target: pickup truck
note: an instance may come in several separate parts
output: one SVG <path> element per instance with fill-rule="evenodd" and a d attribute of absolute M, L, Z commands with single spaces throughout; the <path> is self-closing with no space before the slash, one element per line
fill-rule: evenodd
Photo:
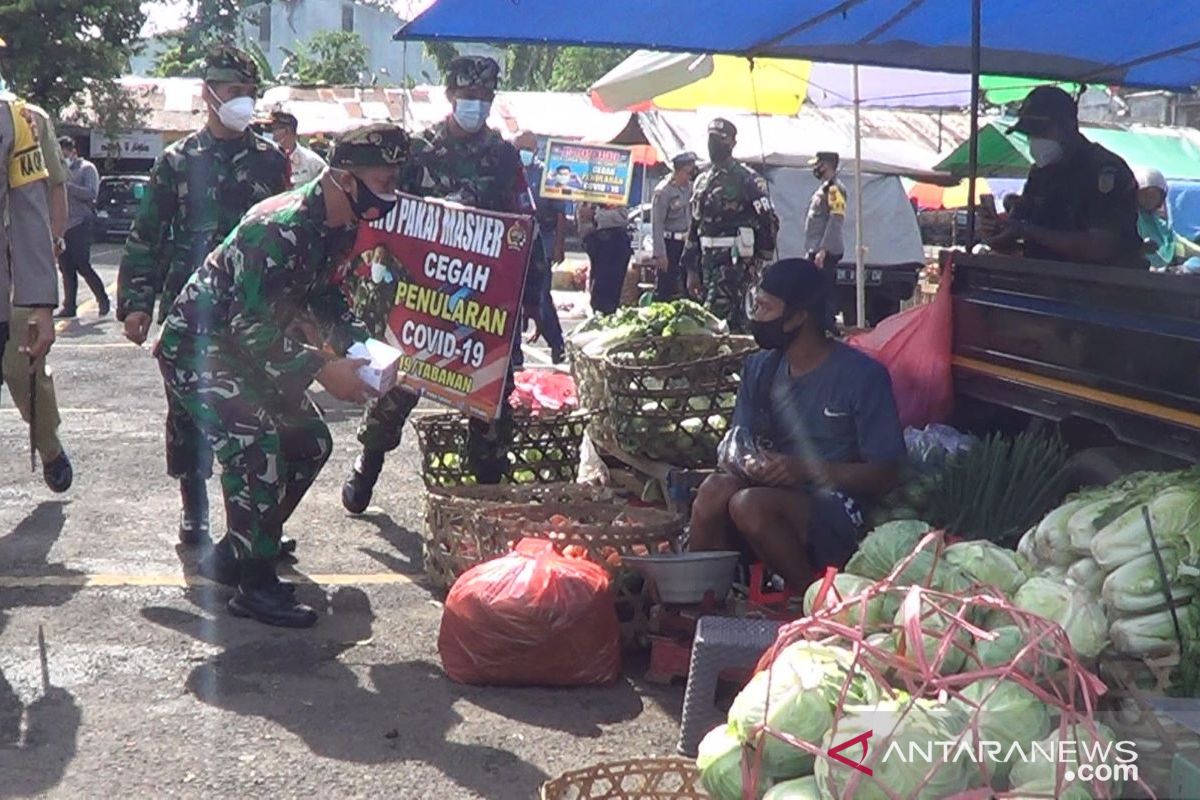
<path fill-rule="evenodd" d="M 1167 468 L 1200 461 L 1200 276 L 1159 274 L 1145 271 L 989 255 L 952 254 L 954 318 L 953 369 L 960 426 L 1014 429 L 1034 425 L 1055 425 L 1075 454 L 1076 483 L 1102 483 L 1134 469 Z"/>

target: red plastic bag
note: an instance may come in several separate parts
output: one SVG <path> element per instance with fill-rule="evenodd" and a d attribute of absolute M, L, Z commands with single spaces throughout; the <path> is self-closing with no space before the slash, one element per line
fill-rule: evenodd
<path fill-rule="evenodd" d="M 514 374 L 514 391 L 510 394 L 509 403 L 515 408 L 523 408 L 536 415 L 542 412 L 556 412 L 578 408 L 578 401 L 575 383 L 572 375 L 554 370 L 527 370 Z"/>
<path fill-rule="evenodd" d="M 619 631 L 608 575 L 604 568 L 587 560 L 560 555 L 547 540 L 523 539 L 511 554 L 472 567 L 455 582 L 446 602 L 437 643 L 444 670 L 453 681 L 470 684 L 562 686 L 605 685 L 616 681 L 621 670 Z"/>
<path fill-rule="evenodd" d="M 890 375 L 901 425 L 922 428 L 931 423 L 946 422 L 953 412 L 954 402 L 951 356 L 953 318 L 950 274 L 944 269 L 941 283 L 933 301 L 885 319 L 873 331 L 848 338 L 847 343 L 872 356 L 886 367 Z"/>

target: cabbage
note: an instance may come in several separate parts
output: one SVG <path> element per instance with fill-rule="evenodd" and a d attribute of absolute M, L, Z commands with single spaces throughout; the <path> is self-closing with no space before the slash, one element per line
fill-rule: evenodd
<path fill-rule="evenodd" d="M 940 743 L 957 741 L 970 722 L 959 704 L 938 705 L 926 700 L 915 700 L 905 714 L 906 702 L 890 702 L 861 706 L 847 706 L 835 729 L 831 730 L 821 745 L 827 750 L 871 730 L 872 734 L 863 764 L 873 770 L 873 776 L 868 776 L 827 758 L 817 759 L 815 776 L 824 797 L 853 797 L 857 800 L 890 800 L 893 796 L 913 800 L 933 800 L 954 795 L 977 785 L 982 779 L 978 766 L 962 748 L 945 748 Z M 858 760 L 861 750 L 853 747 L 841 752 L 850 760 Z M 856 775 L 858 783 L 851 796 L 848 783 Z M 931 768 L 935 771 L 924 786 L 917 788 Z M 969 745 L 971 738 L 969 732 L 962 740 Z M 933 756 L 932 763 L 923 757 L 927 753 Z M 890 750 L 891 758 L 883 758 Z"/>
<path fill-rule="evenodd" d="M 1085 658 L 1093 658 L 1101 652 L 1106 644 L 1107 622 L 1103 609 L 1094 597 L 1079 589 L 1045 577 L 1033 577 L 1018 590 L 1013 601 L 1018 608 L 1037 614 L 1060 625 L 1065 631 L 1072 646 L 1079 655 Z"/>
<path fill-rule="evenodd" d="M 815 777 L 811 775 L 790 780 L 776 784 L 771 790 L 766 793 L 764 800 L 823 800 Z"/>
<path fill-rule="evenodd" d="M 1124 492 L 1114 492 L 1100 495 L 1094 499 L 1082 503 L 1066 522 L 1065 529 L 1071 550 L 1075 556 L 1090 556 L 1090 543 L 1098 531 L 1097 520 L 1115 507 L 1130 502 Z"/>
<path fill-rule="evenodd" d="M 1067 570 L 1065 578 L 1068 582 L 1092 594 L 1098 594 L 1106 577 L 1106 573 L 1100 567 L 1093 558 L 1089 556 L 1073 563 Z"/>
<path fill-rule="evenodd" d="M 804 641 L 790 645 L 779 653 L 769 670 L 760 671 L 737 696 L 730 709 L 728 719 L 730 729 L 743 742 L 762 749 L 762 770 L 768 777 L 791 778 L 811 772 L 813 759 L 811 754 L 767 733 L 759 734 L 763 725 L 815 744 L 820 742 L 833 721 L 833 710 L 850 670 L 852 657 L 847 650 Z M 856 672 L 847 693 L 846 703 L 874 702 L 879 697 L 879 688 L 870 677 Z"/>
<path fill-rule="evenodd" d="M 1016 758 L 1010 770 L 1010 780 L 1015 792 L 1040 793 L 1057 797 L 1076 796 L 1065 792 L 1075 793 L 1080 797 L 1088 797 L 1091 793 L 1077 794 L 1076 787 L 1087 789 L 1092 785 L 1077 779 L 1056 789 L 1057 772 L 1060 768 L 1075 771 L 1081 762 L 1094 766 L 1104 763 L 1115 765 L 1123 754 L 1115 750 L 1113 744 L 1117 740 L 1112 730 L 1101 723 L 1096 723 L 1096 735 L 1085 725 L 1068 726 L 1065 733 L 1055 729 L 1037 745 L 1030 746 L 1024 754 L 1028 758 Z M 1119 795 L 1119 784 L 1109 783 L 1111 797 Z M 1059 748 L 1060 741 L 1075 742 L 1075 747 Z M 1045 758 L 1052 754 L 1057 758 Z"/>
<path fill-rule="evenodd" d="M 1018 543 L 1016 550 L 1018 554 L 1023 557 L 1030 569 L 1035 568 L 1039 563 L 1039 559 L 1035 551 L 1035 540 L 1037 529 L 1037 525 L 1029 529 L 1021 538 Z"/>
<path fill-rule="evenodd" d="M 1070 537 L 1066 527 L 1068 519 L 1087 502 L 1081 499 L 1074 499 L 1051 511 L 1036 527 L 1033 539 L 1033 549 L 1037 561 L 1044 564 L 1058 564 L 1062 566 L 1069 565 L 1075 557 L 1070 548 Z"/>
<path fill-rule="evenodd" d="M 878 527 L 866 536 L 846 565 L 845 572 L 875 580 L 886 577 L 905 558 L 913 553 L 923 536 L 931 530 L 929 524 L 916 520 L 900 520 L 887 523 Z"/>
<path fill-rule="evenodd" d="M 998 758 L 993 751 L 985 751 L 984 755 L 991 777 L 1005 780 L 1012 765 L 1008 757 L 1012 744 L 1017 741 L 1027 745 L 1046 736 L 1050 730 L 1051 720 L 1048 706 L 1028 690 L 1014 681 L 999 679 L 982 679 L 964 688 L 961 694 L 979 708 L 976 713 L 973 707 L 970 711 L 977 714 L 979 736 L 982 741 L 1003 743 L 1003 749 Z"/>
<path fill-rule="evenodd" d="M 1007 596 L 1011 596 L 1025 581 L 1028 577 L 1014 552 L 1000 547 L 987 541 L 979 540 L 952 544 L 945 549 L 943 556 L 947 563 L 956 567 L 980 583 L 997 588 Z"/>
<path fill-rule="evenodd" d="M 829 608 L 841 602 L 860 595 L 873 585 L 873 581 L 848 573 L 839 573 L 834 576 L 833 585 L 825 597 L 821 608 Z M 870 599 L 866 604 L 866 618 L 864 627 L 870 629 L 890 620 L 892 612 L 887 611 L 887 595 L 879 595 Z M 860 603 L 854 602 L 831 618 L 847 626 L 860 626 L 863 608 Z M 812 614 L 817 595 L 824 580 L 819 580 L 812 583 L 806 591 L 803 600 L 803 610 L 806 615 Z"/>
<path fill-rule="evenodd" d="M 1174 550 L 1165 549 L 1160 552 L 1165 570 L 1168 592 L 1164 593 L 1162 577 L 1156 557 L 1151 553 L 1140 556 L 1118 567 L 1104 579 L 1101 591 L 1101 596 L 1108 611 L 1123 614 L 1142 614 L 1165 607 L 1169 603 L 1165 594 L 1170 593 L 1170 603 L 1177 605 L 1193 596 L 1194 589 L 1177 581 L 1180 572 L 1179 563 Z"/>
<path fill-rule="evenodd" d="M 742 800 L 743 793 L 741 761 L 744 750 L 741 742 L 729 726 L 723 725 L 715 728 L 706 735 L 699 744 L 696 765 L 700 771 L 702 784 L 713 800 Z"/>
<path fill-rule="evenodd" d="M 1179 645 L 1170 608 L 1147 614 L 1115 620 L 1109 628 L 1109 634 L 1114 648 L 1124 654 L 1138 656 L 1156 655 L 1174 652 Z M 1195 602 L 1174 611 L 1186 644 L 1190 631 L 1200 628 L 1200 607 Z"/>
<path fill-rule="evenodd" d="M 1174 546 L 1179 550 L 1183 561 L 1193 563 L 1200 555 L 1200 490 L 1175 486 L 1158 493 L 1145 504 L 1149 511 L 1154 533 L 1160 547 Z M 1143 517 L 1141 504 L 1127 510 L 1097 533 L 1090 543 L 1091 553 L 1099 565 L 1108 572 L 1142 555 L 1153 551 Z"/>
<path fill-rule="evenodd" d="M 940 674 L 947 675 L 959 672 L 967 662 L 967 654 L 970 650 L 972 642 L 970 634 L 962 627 L 957 628 L 956 641 L 947 647 L 943 660 L 938 664 L 938 652 L 946 638 L 945 633 L 952 623 L 951 619 L 935 608 L 932 599 L 922 596 L 920 600 L 920 643 L 911 639 L 908 631 L 904 628 L 905 610 L 903 602 L 893 621 L 896 629 L 892 635 L 896 644 L 896 654 L 916 662 L 915 652 L 918 646 L 923 650 L 925 661 Z M 954 601 L 939 602 L 943 607 L 948 615 L 957 612 L 958 604 Z"/>
<path fill-rule="evenodd" d="M 1051 565 L 1043 568 L 1036 573 L 1034 577 L 1040 577 L 1058 582 L 1065 581 L 1067 574 L 1067 567 L 1056 565 Z"/>

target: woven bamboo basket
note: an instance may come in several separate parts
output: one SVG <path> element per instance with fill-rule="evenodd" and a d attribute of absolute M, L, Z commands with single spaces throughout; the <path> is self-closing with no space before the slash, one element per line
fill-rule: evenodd
<path fill-rule="evenodd" d="M 503 505 L 545 503 L 611 502 L 615 496 L 610 488 L 569 483 L 486 486 L 467 486 L 432 488 L 425 494 L 425 513 L 424 560 L 426 574 L 434 585 L 443 590 L 448 589 L 462 573 L 489 557 L 481 554 L 502 552 L 500 544 L 480 542 L 474 519 L 479 510 Z"/>
<path fill-rule="evenodd" d="M 542 786 L 540 800 L 709 800 L 709 796 L 701 787 L 699 772 L 692 761 L 680 758 L 643 758 L 606 763 L 566 773 Z"/>
<path fill-rule="evenodd" d="M 604 566 L 612 577 L 612 589 L 623 641 L 628 644 L 640 643 L 647 628 L 650 601 L 642 576 L 620 564 L 620 556 L 654 554 L 670 550 L 683 528 L 684 520 L 682 515 L 659 509 L 634 507 L 613 503 L 582 502 L 495 506 L 481 509 L 475 514 L 475 531 L 481 547 L 495 548 L 487 557 L 508 552 L 519 539 L 526 537 L 550 539 L 564 552 L 571 547 L 581 547 L 589 559 Z"/>
<path fill-rule="evenodd" d="M 588 412 L 578 410 L 564 413 L 535 415 L 518 412 L 514 417 L 514 436 L 509 452 L 509 467 L 504 476 L 504 483 L 521 484 L 575 482 L 578 471 L 582 438 L 591 416 Z M 422 476 L 427 488 L 475 485 L 476 481 L 469 468 L 467 459 L 468 419 L 455 411 L 426 416 L 415 421 L 422 463 Z"/>
<path fill-rule="evenodd" d="M 681 336 L 631 341 L 610 348 L 604 362 L 605 385 L 610 401 L 610 417 L 613 440 L 622 449 L 631 454 L 685 468 L 710 468 L 716 465 L 716 448 L 729 427 L 739 385 L 741 368 L 747 354 L 755 349 L 753 338 L 744 336 Z"/>

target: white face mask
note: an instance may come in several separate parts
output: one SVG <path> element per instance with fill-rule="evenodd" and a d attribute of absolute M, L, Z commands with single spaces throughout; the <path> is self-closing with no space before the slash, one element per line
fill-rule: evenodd
<path fill-rule="evenodd" d="M 245 131 L 249 126 L 254 114 L 254 99 L 250 97 L 237 97 L 222 103 L 213 92 L 213 99 L 218 102 L 217 112 L 219 120 L 225 127 L 238 132 Z"/>
<path fill-rule="evenodd" d="M 1063 154 L 1063 147 L 1058 141 L 1040 137 L 1030 137 L 1029 142 L 1030 154 L 1035 164 L 1039 167 L 1046 167 L 1060 160 Z"/>
<path fill-rule="evenodd" d="M 461 128 L 468 132 L 474 132 L 480 130 L 486 121 L 490 111 L 491 102 L 474 99 L 459 99 L 455 101 L 453 114 L 456 121 Z"/>

